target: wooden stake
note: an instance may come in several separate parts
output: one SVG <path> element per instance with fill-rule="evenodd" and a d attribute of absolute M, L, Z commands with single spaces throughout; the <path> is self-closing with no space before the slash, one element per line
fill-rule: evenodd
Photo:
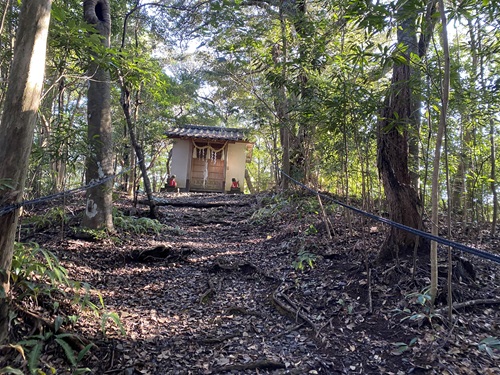
<path fill-rule="evenodd" d="M 330 228 L 331 224 L 327 216 L 319 193 L 317 195 L 318 200 L 322 213 L 323 218 L 329 239 L 333 239 Z"/>

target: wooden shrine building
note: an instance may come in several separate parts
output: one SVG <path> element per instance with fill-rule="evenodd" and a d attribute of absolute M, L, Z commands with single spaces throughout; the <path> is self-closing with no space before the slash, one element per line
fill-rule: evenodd
<path fill-rule="evenodd" d="M 253 143 L 248 141 L 247 132 L 243 129 L 217 127 L 193 125 L 184 125 L 166 131 L 167 138 L 173 139 L 173 144 L 170 173 L 176 176 L 177 186 L 182 191 L 223 192 L 231 190 L 232 179 L 235 178 L 239 183 L 242 192 L 244 187 L 246 163 L 251 161 Z"/>

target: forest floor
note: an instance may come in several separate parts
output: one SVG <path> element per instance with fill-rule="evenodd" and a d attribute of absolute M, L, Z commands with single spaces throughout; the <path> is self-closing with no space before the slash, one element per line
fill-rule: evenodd
<path fill-rule="evenodd" d="M 424 291 L 430 281 L 427 262 L 417 263 L 414 273 L 412 259 L 400 259 L 399 263 L 377 264 L 376 257 L 387 231 L 384 226 L 347 213 L 342 209 L 324 201 L 333 228 L 330 240 L 316 198 L 297 196 L 198 194 L 161 195 L 160 222 L 164 225 L 160 231 L 135 234 L 133 228 L 119 229 L 115 236 L 97 241 L 86 241 L 72 236 L 71 221 L 62 232 L 57 222 L 25 235 L 25 241 L 33 241 L 56 254 L 72 279 L 89 282 L 97 305 L 97 292 L 103 296 L 106 312 L 118 314 L 124 331 L 110 318 L 103 333 L 100 322 L 92 313 L 78 310 L 80 317 L 69 330 L 97 344 L 82 361 L 82 366 L 90 368 L 92 374 L 368 374 L 500 374 L 500 305 L 491 300 L 500 298 L 500 265 L 458 253 L 454 258 L 453 296 L 456 302 L 488 300 L 456 311 L 451 324 L 446 317 L 446 263 L 444 250 L 440 297 L 435 311 L 431 312 Z M 500 237 L 491 238 L 486 230 L 470 227 L 467 233 L 458 227 L 453 230 L 455 239 L 485 250 L 498 253 Z M 46 372 L 51 366 L 59 369 L 68 368 L 61 348 L 54 344 L 42 355 L 41 366 Z M 116 206 L 124 215 L 147 216 L 146 206 L 132 207 L 132 202 L 121 198 Z M 2 356 L 11 366 L 27 368 L 18 353 Z M 69 315 L 76 306 L 61 303 L 59 309 Z M 38 310 L 49 320 L 57 315 Z M 21 333 L 12 332 L 13 340 Z"/>

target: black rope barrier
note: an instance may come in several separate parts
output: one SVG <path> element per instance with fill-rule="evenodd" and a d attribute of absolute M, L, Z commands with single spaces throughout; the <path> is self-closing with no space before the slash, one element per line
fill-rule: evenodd
<path fill-rule="evenodd" d="M 31 205 L 35 205 L 46 202 L 50 201 L 77 193 L 77 192 L 87 190 L 93 187 L 98 186 L 114 178 L 119 175 L 112 175 L 103 179 L 95 181 L 84 186 L 79 187 L 74 189 L 67 190 L 62 192 L 30 200 L 23 201 L 18 203 L 6 206 L 0 208 L 0 216 L 2 216 L 24 206 Z"/>
<path fill-rule="evenodd" d="M 500 264 L 500 256 L 498 255 L 474 248 L 448 239 L 433 235 L 430 233 L 414 228 L 401 224 L 354 207 L 334 199 L 311 188 L 298 181 L 287 174 L 279 168 L 277 168 L 281 173 L 297 185 L 298 185 L 314 194 L 331 201 L 336 204 L 371 219 L 397 228 L 439 243 L 462 251 Z"/>
<path fill-rule="evenodd" d="M 279 168 L 277 168 L 283 175 L 297 185 L 314 194 L 322 197 L 338 205 L 371 219 L 394 227 L 439 243 L 462 251 L 500 264 L 500 256 L 459 243 L 448 239 L 433 235 L 427 232 L 401 224 L 393 221 L 362 210 L 339 201 L 317 191 L 305 185 L 287 174 Z M 66 196 L 72 195 L 80 191 L 83 191 L 102 184 L 129 171 L 129 168 L 115 175 L 112 175 L 77 188 L 50 195 L 5 206 L 0 208 L 0 217 L 26 205 L 34 205 L 54 200 Z"/>
<path fill-rule="evenodd" d="M 11 212 L 24 206 L 31 205 L 35 205 L 50 201 L 67 196 L 73 195 L 78 192 L 87 190 L 96 186 L 102 185 L 108 181 L 128 172 L 131 168 L 130 167 L 117 174 L 114 174 L 98 180 L 92 182 L 86 185 L 76 188 L 53 194 L 31 200 L 24 201 L 14 204 L 0 207 L 0 217 L 5 215 Z"/>

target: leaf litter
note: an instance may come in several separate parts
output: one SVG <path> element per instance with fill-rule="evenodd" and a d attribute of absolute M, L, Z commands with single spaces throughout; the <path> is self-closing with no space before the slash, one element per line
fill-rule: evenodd
<path fill-rule="evenodd" d="M 118 313 L 125 335 L 111 320 L 105 321 L 106 332 L 101 331 L 93 315 L 83 312 L 74 327 L 80 334 L 97 345 L 86 364 L 93 374 L 480 374 L 499 374 L 500 305 L 475 305 L 456 311 L 451 323 L 441 314 L 432 315 L 418 301 L 428 283 L 428 265 L 419 262 L 412 278 L 412 259 L 400 259 L 398 264 L 377 264 L 376 257 L 387 229 L 354 216 L 347 222 L 342 208 L 326 206 L 332 224 L 333 239 L 328 238 L 324 219 L 313 209 L 308 209 L 312 198 L 294 197 L 276 199 L 268 195 L 166 194 L 159 212 L 165 231 L 145 233 L 119 231 L 111 240 L 88 242 L 72 238 L 68 230 L 63 239 L 56 230 L 48 228 L 32 236 L 40 245 L 56 253 L 73 279 L 89 282 L 104 298 L 107 311 Z M 458 276 L 453 285 L 455 301 L 499 298 L 498 265 L 460 255 L 476 269 L 473 280 Z M 473 244 L 491 252 L 498 246 L 498 238 L 490 238 L 481 231 L 480 243 Z M 122 198 L 117 204 L 124 213 L 131 207 L 131 202 Z M 457 229 L 457 239 L 470 243 L 470 237 Z M 147 216 L 146 208 L 129 210 L 135 214 Z M 442 308 L 446 299 L 444 287 L 437 308 Z"/>

